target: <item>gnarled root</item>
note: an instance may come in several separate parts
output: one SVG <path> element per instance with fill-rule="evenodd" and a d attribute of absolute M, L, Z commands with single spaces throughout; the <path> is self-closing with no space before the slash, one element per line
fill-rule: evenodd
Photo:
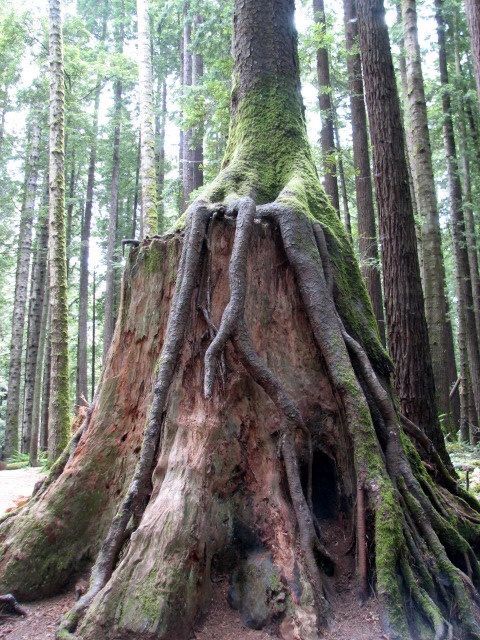
<path fill-rule="evenodd" d="M 5 616 L 15 615 L 16 616 L 27 616 L 26 612 L 18 603 L 15 598 L 12 594 L 8 594 L 0 596 L 0 619 Z"/>

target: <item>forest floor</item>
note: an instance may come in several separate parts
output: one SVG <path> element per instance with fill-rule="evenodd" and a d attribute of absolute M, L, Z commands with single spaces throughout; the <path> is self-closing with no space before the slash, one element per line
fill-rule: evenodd
<path fill-rule="evenodd" d="M 333 616 L 329 629 L 325 630 L 324 640 L 387 640 L 381 629 L 377 600 L 371 598 L 362 606 L 351 587 L 351 569 L 347 544 L 342 547 L 340 531 L 333 529 L 329 536 L 340 544 L 336 560 L 341 556 L 345 559 L 340 578 L 332 582 L 330 599 L 332 604 Z M 0 640 L 53 640 L 59 619 L 74 603 L 74 594 L 71 590 L 61 595 L 44 601 L 22 605 L 27 613 L 27 617 L 0 619 Z M 214 585 L 210 604 L 190 640 L 271 640 L 273 636 L 267 632 L 250 629 L 243 624 L 238 613 L 231 608 L 227 602 L 228 582 L 226 578 Z M 32 492 L 35 484 L 41 476 L 41 469 L 24 468 L 10 471 L 0 471 L 0 515 L 9 509 L 22 503 Z M 463 483 L 468 468 L 470 488 L 480 500 L 480 448 L 450 444 L 449 448 L 451 457 Z"/>
<path fill-rule="evenodd" d="M 20 505 L 22 501 L 26 501 L 31 495 L 37 481 L 45 475 L 40 467 L 26 467 L 13 470 L 0 470 L 0 516 L 10 509 Z"/>

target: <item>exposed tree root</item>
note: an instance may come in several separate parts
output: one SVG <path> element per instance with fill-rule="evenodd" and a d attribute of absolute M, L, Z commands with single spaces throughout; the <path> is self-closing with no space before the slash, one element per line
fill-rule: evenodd
<path fill-rule="evenodd" d="M 19 616 L 26 616 L 26 611 L 19 605 L 14 596 L 10 594 L 0 596 L 0 619 L 4 616 L 14 615 Z"/>

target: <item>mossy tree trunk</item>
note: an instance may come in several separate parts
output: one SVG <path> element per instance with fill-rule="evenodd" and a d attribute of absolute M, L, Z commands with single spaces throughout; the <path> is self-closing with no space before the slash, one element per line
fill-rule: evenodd
<path fill-rule="evenodd" d="M 140 133 L 140 165 L 141 207 L 143 218 L 143 230 L 145 236 L 153 236 L 159 228 L 157 182 L 156 174 L 153 93 L 153 81 L 150 24 L 148 8 L 148 0 L 137 0 L 137 36 L 139 79 Z"/>
<path fill-rule="evenodd" d="M 69 449 L 27 507 L 0 525 L 0 588 L 25 598 L 53 594 L 87 561 L 94 560 L 89 589 L 63 621 L 58 638 L 151 640 L 188 638 L 217 573 L 231 574 L 231 598 L 244 620 L 257 627 L 270 624 L 283 639 L 315 640 L 329 619 L 331 585 L 342 572 L 342 560 L 332 544 L 332 527 L 341 527 L 354 565 L 350 580 L 366 598 L 375 590 L 382 607 L 384 627 L 392 638 L 449 638 L 452 633 L 480 639 L 475 600 L 479 577 L 480 506 L 457 485 L 423 431 L 398 413 L 389 383 L 391 365 L 381 345 L 371 306 L 345 230 L 321 187 L 308 144 L 300 90 L 293 0 L 237 0 L 235 7 L 235 71 L 230 138 L 222 171 L 189 208 L 177 233 L 146 241 L 131 253 L 124 277 L 119 319 L 98 393 Z"/>
<path fill-rule="evenodd" d="M 69 439 L 70 423 L 69 376 L 68 365 L 68 331 L 67 286 L 66 237 L 65 220 L 65 183 L 64 172 L 65 142 L 64 138 L 65 102 L 63 60 L 63 43 L 61 9 L 60 0 L 49 0 L 49 51 L 50 73 L 50 104 L 49 189 L 49 204 L 50 328 L 51 361 L 48 426 L 48 454 L 51 461 L 55 461 L 65 447 Z"/>

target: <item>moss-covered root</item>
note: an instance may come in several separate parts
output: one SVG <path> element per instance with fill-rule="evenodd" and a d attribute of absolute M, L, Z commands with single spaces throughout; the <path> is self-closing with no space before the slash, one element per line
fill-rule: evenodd
<path fill-rule="evenodd" d="M 218 331 L 207 350 L 205 356 L 204 391 L 205 397 L 209 398 L 212 394 L 217 360 L 227 341 L 232 335 L 243 316 L 247 289 L 246 274 L 249 245 L 256 208 L 254 202 L 251 198 L 245 197 L 240 199 L 235 203 L 234 207 L 237 212 L 237 216 L 234 242 L 229 267 L 230 300 L 224 310 Z"/>
<path fill-rule="evenodd" d="M 477 543 L 480 539 L 478 525 L 458 520 L 456 510 L 449 507 L 456 501 L 464 501 L 456 495 L 456 485 L 446 470 L 441 460 L 434 457 L 439 466 L 440 479 L 453 491 L 449 504 L 442 500 L 442 496 L 430 479 L 417 452 L 399 431 L 398 419 L 392 399 L 378 379 L 362 346 L 343 330 L 343 337 L 354 358 L 359 377 L 369 391 L 371 403 L 375 403 L 380 418 L 378 427 L 381 439 L 385 442 L 385 454 L 389 472 L 394 479 L 397 490 L 403 497 L 404 512 L 398 512 L 398 518 L 391 521 L 390 539 L 394 534 L 396 539 L 387 544 L 398 550 L 395 566 L 391 566 L 385 592 L 389 594 L 386 606 L 391 609 L 393 603 L 403 600 L 413 614 L 410 626 L 428 637 L 424 627 L 430 628 L 436 638 L 450 638 L 452 626 L 448 620 L 451 615 L 469 638 L 478 638 L 480 629 L 475 618 L 475 588 L 470 580 L 473 575 L 478 576 L 478 562 L 468 542 L 462 535 L 462 529 L 467 529 Z M 398 574 L 403 578 L 402 591 L 392 600 L 392 586 L 398 585 Z M 377 575 L 380 583 L 380 567 L 387 567 L 377 546 Z M 394 621 L 403 620 L 404 614 L 399 607 L 397 612 L 390 613 L 389 619 Z M 448 584 L 448 592 L 442 587 L 443 583 Z M 403 519 L 403 532 L 398 525 Z M 476 510 L 470 509 L 471 513 L 476 517 Z M 415 565 L 415 560 L 418 565 L 415 571 L 411 568 Z M 454 563 L 462 562 L 461 569 Z M 383 527 L 383 519 L 378 524 Z M 416 425 L 409 425 L 411 430 Z"/>

